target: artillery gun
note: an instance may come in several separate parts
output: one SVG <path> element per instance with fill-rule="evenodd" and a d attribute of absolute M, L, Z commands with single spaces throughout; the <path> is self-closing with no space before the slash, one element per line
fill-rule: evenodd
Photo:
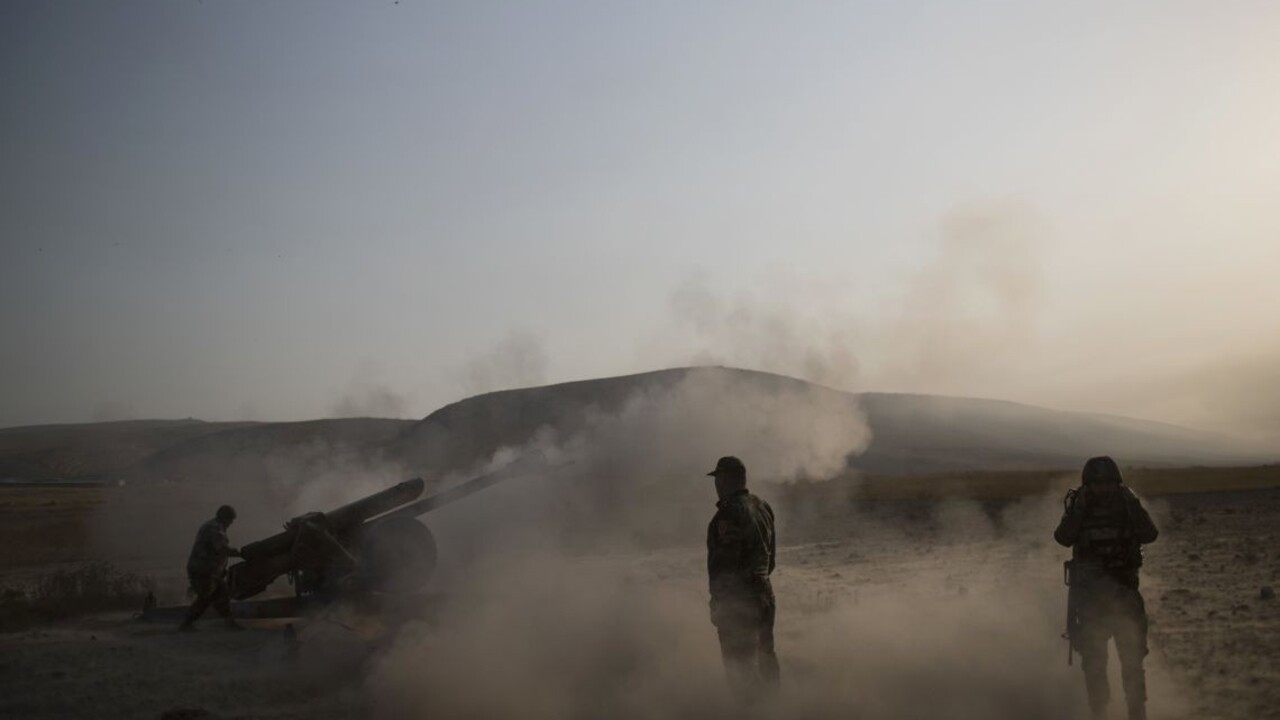
<path fill-rule="evenodd" d="M 287 521 L 281 532 L 241 547 L 242 560 L 228 568 L 228 590 L 232 599 L 232 616 L 245 618 L 298 617 L 307 605 L 352 597 L 375 597 L 392 601 L 409 599 L 424 588 L 437 566 L 437 549 L 434 536 L 418 516 L 459 500 L 515 475 L 519 470 L 511 466 L 493 473 L 479 476 L 423 498 L 425 483 L 420 477 L 408 480 L 327 512 L 309 512 Z M 294 589 L 294 596 L 250 601 L 283 575 L 288 577 Z M 141 616 L 145 620 L 170 619 L 181 616 L 187 608 L 157 608 L 150 599 Z M 400 602 L 400 606 L 421 604 Z"/>

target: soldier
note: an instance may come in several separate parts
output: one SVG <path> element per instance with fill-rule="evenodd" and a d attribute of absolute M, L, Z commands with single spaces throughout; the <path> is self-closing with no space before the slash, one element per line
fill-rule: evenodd
<path fill-rule="evenodd" d="M 211 604 L 224 619 L 228 627 L 235 629 L 243 629 L 231 616 L 230 599 L 226 582 L 226 570 L 228 557 L 241 557 L 239 550 L 230 546 L 226 531 L 236 518 L 235 509 L 228 505 L 223 505 L 217 511 L 215 517 L 201 525 L 196 536 L 187 564 L 187 572 L 191 588 L 197 596 L 179 629 L 186 631 L 194 630 L 194 623 Z"/>
<path fill-rule="evenodd" d="M 1080 653 L 1090 709 L 1096 718 L 1104 718 L 1110 692 L 1107 674 L 1108 639 L 1114 639 L 1121 666 L 1122 679 L 1130 720 L 1146 720 L 1144 659 L 1148 652 L 1147 641 L 1148 621 L 1137 575 L 1142 564 L 1142 545 L 1153 542 L 1159 534 L 1150 517 L 1132 491 L 1123 484 L 1119 469 L 1111 457 L 1096 457 L 1087 461 L 1082 472 L 1083 487 L 1068 492 L 1065 502 L 1065 513 L 1053 536 L 1060 545 L 1072 547 L 1072 559 L 1068 564 L 1069 599 L 1068 631 L 1072 649 Z"/>
<path fill-rule="evenodd" d="M 776 605 L 770 579 L 775 563 L 774 513 L 768 504 L 746 490 L 746 467 L 737 457 L 721 457 L 712 473 L 718 497 L 717 511 L 709 524 L 707 538 L 711 621 L 717 630 L 730 687 L 741 697 L 750 698 L 761 690 L 773 691 L 779 683 L 779 665 L 775 654 L 773 633 Z"/>

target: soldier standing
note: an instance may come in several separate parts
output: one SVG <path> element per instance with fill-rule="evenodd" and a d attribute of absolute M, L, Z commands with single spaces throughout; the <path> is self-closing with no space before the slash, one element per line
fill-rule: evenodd
<path fill-rule="evenodd" d="M 240 552 L 229 544 L 227 530 L 236 518 L 235 509 L 228 505 L 223 505 L 218 509 L 214 518 L 202 524 L 198 531 L 188 560 L 187 571 L 190 585 L 196 596 L 187 616 L 180 626 L 180 630 L 194 630 L 194 623 L 211 604 L 229 626 L 234 629 L 243 629 L 231 616 L 230 598 L 226 581 L 227 561 L 229 557 L 240 557 Z"/>
<path fill-rule="evenodd" d="M 760 690 L 773 691 L 779 683 L 779 666 L 775 652 L 773 635 L 776 607 L 770 576 L 775 566 L 774 513 L 768 504 L 746 490 L 746 467 L 739 458 L 721 457 L 712 473 L 718 497 L 717 510 L 708 527 L 707 539 L 711 621 L 717 630 L 730 687 L 743 699 L 754 697 Z"/>
<path fill-rule="evenodd" d="M 1121 666 L 1122 679 L 1130 720 L 1146 720 L 1146 695 L 1143 662 L 1148 652 L 1147 641 L 1148 620 L 1139 586 L 1139 569 L 1142 564 L 1142 545 L 1154 542 L 1159 532 L 1136 496 L 1123 484 L 1119 469 L 1111 457 L 1096 457 L 1087 461 L 1082 472 L 1083 487 L 1068 492 L 1065 502 L 1065 513 L 1053 536 L 1058 543 L 1072 548 L 1072 560 L 1068 563 L 1069 605 L 1068 631 L 1072 649 L 1080 654 L 1090 709 L 1096 718 L 1104 718 L 1110 692 L 1107 674 L 1108 639 L 1114 639 Z"/>

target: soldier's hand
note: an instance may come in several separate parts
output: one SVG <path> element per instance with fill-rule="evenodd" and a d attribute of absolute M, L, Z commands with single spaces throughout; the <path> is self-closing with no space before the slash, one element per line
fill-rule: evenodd
<path fill-rule="evenodd" d="M 1089 504 L 1089 494 L 1087 486 L 1083 486 L 1075 494 L 1071 510 L 1077 513 L 1081 513 L 1085 511 Z"/>

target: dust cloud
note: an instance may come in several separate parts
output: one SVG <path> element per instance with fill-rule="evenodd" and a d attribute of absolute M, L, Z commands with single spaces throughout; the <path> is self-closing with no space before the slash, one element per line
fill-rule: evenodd
<path fill-rule="evenodd" d="M 782 546 L 775 582 L 779 608 L 777 642 L 785 680 L 781 694 L 754 707 L 743 707 L 727 694 L 714 631 L 707 617 L 705 581 L 697 538 L 661 551 L 568 552 L 551 542 L 499 548 L 478 561 L 451 586 L 452 607 L 435 624 L 413 624 L 365 665 L 369 710 L 377 717 L 651 718 L 655 717 L 902 718 L 931 717 L 971 719 L 1079 718 L 1087 716 L 1079 667 L 1065 667 L 1061 549 L 1046 541 L 1060 511 L 1061 495 L 1050 494 L 1010 504 L 995 513 L 971 501 L 942 501 L 914 519 L 887 508 L 857 508 L 807 517 L 779 507 Z M 1182 717 L 1184 701 L 1155 656 L 1148 660 L 1152 718 Z M 843 541 L 815 543 L 794 540 L 816 529 L 801 524 L 833 522 Z M 704 487 L 704 515 L 710 515 L 713 492 Z"/>
<path fill-rule="evenodd" d="M 433 622 L 409 622 L 376 649 L 335 633 L 305 639 L 309 658 L 342 658 L 344 671 L 355 672 L 365 713 L 378 718 L 619 718 L 691 717 L 1045 719 L 1082 718 L 1086 713 L 1080 669 L 1065 667 L 1061 551 L 1049 539 L 1069 477 L 1052 493 L 995 507 L 955 499 L 919 506 L 854 501 L 854 495 L 828 492 L 812 503 L 789 489 L 832 490 L 823 480 L 846 474 L 849 459 L 864 450 L 872 437 L 855 398 L 788 380 L 742 382 L 731 375 L 693 370 L 676 383 L 638 390 L 613 411 L 591 410 L 565 437 L 544 428 L 526 443 L 497 451 L 477 472 L 528 465 L 538 469 L 423 517 L 437 536 L 444 564 L 431 589 L 449 599 Z M 752 489 L 776 506 L 779 532 L 777 643 L 785 681 L 778 696 L 746 709 L 729 696 L 708 611 L 702 542 L 715 497 L 706 472 L 720 454 L 738 454 L 747 463 Z M 232 533 L 254 538 L 268 514 L 275 522 L 307 510 L 329 508 L 402 480 L 414 470 L 393 460 L 314 443 L 271 458 L 268 481 L 253 488 L 229 485 L 219 495 L 252 509 Z M 1148 660 L 1152 718 L 1184 717 L 1178 690 L 1154 655 Z M 179 538 L 184 553 L 195 519 Z"/>
<path fill-rule="evenodd" d="M 691 274 L 670 294 L 671 321 L 656 345 L 689 349 L 666 359 L 681 363 L 703 364 L 716 363 L 783 374 L 846 390 L 908 388 L 915 392 L 947 392 L 998 379 L 1013 360 L 991 349 L 1020 347 L 1019 355 L 1035 343 L 1037 322 L 1044 303 L 1046 223 L 1031 209 L 1008 201 L 959 207 L 940 219 L 935 250 L 910 272 L 900 294 L 890 300 L 888 313 L 879 302 L 873 314 L 848 302 L 849 288 L 842 283 L 775 270 L 755 283 L 759 290 L 717 292 L 704 272 Z"/>
<path fill-rule="evenodd" d="M 451 600 L 434 623 L 411 623 L 362 666 L 369 714 L 385 718 L 622 718 L 692 717 L 1047 719 L 1086 716 L 1080 669 L 1066 667 L 1062 628 L 1065 598 L 1060 575 L 1064 552 L 1049 540 L 1069 478 L 1045 495 L 992 508 L 957 499 L 921 507 L 860 505 L 820 481 L 841 473 L 849 456 L 864 449 L 870 435 L 855 404 L 837 404 L 788 384 L 768 389 L 695 372 L 677 385 L 635 393 L 618 411 L 593 417 L 571 438 L 545 432 L 523 447 L 501 450 L 490 465 L 513 464 L 534 456 L 549 469 L 535 477 L 519 478 L 427 517 L 445 556 L 455 557 L 436 588 Z M 744 456 L 754 491 L 773 502 L 778 514 L 780 557 L 774 580 L 779 604 L 777 639 L 785 679 L 780 695 L 747 709 L 728 695 L 714 630 L 708 618 L 702 538 L 716 498 L 704 474 L 720 453 Z M 1149 664 L 1154 719 L 1182 713 L 1177 690 L 1153 657 Z M 828 490 L 820 504 L 788 492 L 796 479 L 817 480 L 801 486 Z"/>

